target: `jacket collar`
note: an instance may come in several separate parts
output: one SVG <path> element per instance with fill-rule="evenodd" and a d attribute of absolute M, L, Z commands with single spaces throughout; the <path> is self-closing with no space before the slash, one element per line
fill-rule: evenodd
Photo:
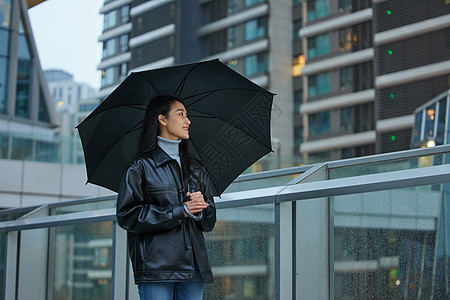
<path fill-rule="evenodd" d="M 174 159 L 172 158 L 158 146 L 155 149 L 150 152 L 153 159 L 158 168 L 159 167 L 164 164 Z"/>

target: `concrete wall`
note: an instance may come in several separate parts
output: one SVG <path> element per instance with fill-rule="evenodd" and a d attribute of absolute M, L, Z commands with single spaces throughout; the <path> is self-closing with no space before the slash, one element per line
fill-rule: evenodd
<path fill-rule="evenodd" d="M 84 165 L 70 165 L 30 161 L 0 160 L 0 208 L 14 208 L 46 204 L 92 197 L 111 195 L 116 193 L 92 184 L 85 184 L 87 179 L 86 173 Z"/>

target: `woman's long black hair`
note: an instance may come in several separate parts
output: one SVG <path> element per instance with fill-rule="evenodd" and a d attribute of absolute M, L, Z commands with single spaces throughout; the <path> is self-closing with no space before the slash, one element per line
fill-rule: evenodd
<path fill-rule="evenodd" d="M 172 96 L 155 96 L 150 102 L 147 108 L 137 153 L 137 156 L 155 149 L 158 142 L 157 137 L 159 133 L 159 125 L 158 116 L 163 115 L 167 117 L 175 101 L 184 102 L 180 98 Z M 188 140 L 182 139 L 179 146 L 182 174 L 186 184 L 190 177 L 191 176 L 198 177 L 189 169 L 193 163 L 197 165 L 201 163 L 189 154 L 188 144 Z M 201 188 L 200 186 L 195 188 Z"/>

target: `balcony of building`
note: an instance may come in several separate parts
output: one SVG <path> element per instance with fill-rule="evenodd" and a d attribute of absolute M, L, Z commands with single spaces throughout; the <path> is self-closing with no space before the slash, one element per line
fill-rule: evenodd
<path fill-rule="evenodd" d="M 450 240 L 449 224 L 450 204 L 450 145 L 439 146 L 283 169 L 240 176 L 216 202 L 218 218 L 214 232 L 204 234 L 216 282 L 205 287 L 205 299 L 448 299 Z M 0 211 L 0 291 L 4 299 L 138 299 L 127 253 L 126 232 L 115 223 L 115 195 L 54 204 Z"/>

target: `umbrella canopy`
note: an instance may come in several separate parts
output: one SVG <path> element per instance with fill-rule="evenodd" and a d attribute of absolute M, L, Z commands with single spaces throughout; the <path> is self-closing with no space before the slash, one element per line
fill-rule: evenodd
<path fill-rule="evenodd" d="M 202 161 L 214 185 L 215 195 L 220 195 L 232 181 L 254 162 L 271 151 L 270 123 L 272 104 L 274 95 L 236 72 L 217 60 L 206 61 L 140 72 L 132 73 L 77 127 L 82 141 L 87 171 L 88 182 L 113 190 L 118 191 L 123 173 L 136 156 L 147 106 L 155 96 L 175 96 L 182 99 L 191 121 L 189 150 Z"/>

